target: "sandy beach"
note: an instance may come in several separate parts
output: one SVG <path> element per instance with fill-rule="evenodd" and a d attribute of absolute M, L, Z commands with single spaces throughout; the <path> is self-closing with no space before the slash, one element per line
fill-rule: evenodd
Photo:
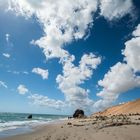
<path fill-rule="evenodd" d="M 91 118 L 81 119 L 73 119 L 67 120 L 57 124 L 49 124 L 45 126 L 39 127 L 37 127 L 35 131 L 30 133 L 23 134 L 5 138 L 0 138 L 0 140 L 140 140 L 140 115 L 133 115 L 129 116 L 125 115 L 120 115 L 116 116 L 105 117 L 97 116 L 92 116 Z"/>

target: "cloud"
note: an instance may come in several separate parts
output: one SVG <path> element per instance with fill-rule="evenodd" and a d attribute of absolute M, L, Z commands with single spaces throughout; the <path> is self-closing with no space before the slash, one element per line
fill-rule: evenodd
<path fill-rule="evenodd" d="M 134 31 L 133 31 L 132 35 L 135 37 L 140 37 L 140 24 L 138 24 L 138 25 Z"/>
<path fill-rule="evenodd" d="M 27 97 L 31 100 L 32 103 L 33 101 L 33 105 L 34 104 L 47 107 L 50 108 L 58 109 L 59 110 L 65 107 L 66 107 L 66 106 L 65 102 L 61 101 L 62 100 L 57 100 L 51 99 L 46 96 L 41 95 L 37 94 L 33 94 Z"/>
<path fill-rule="evenodd" d="M 128 40 L 125 44 L 125 48 L 122 53 L 124 56 L 124 62 L 119 62 L 112 67 L 110 69 L 105 75 L 102 81 L 101 79 L 98 83 L 99 86 L 103 87 L 102 91 L 101 91 L 96 95 L 102 98 L 94 104 L 95 108 L 104 108 L 110 105 L 118 98 L 120 94 L 127 92 L 127 91 L 135 88 L 140 87 L 140 76 L 136 74 L 136 72 L 140 72 L 140 68 L 138 64 L 140 64 L 140 29 L 140 25 L 138 25 L 135 31 L 132 33 L 133 37 L 132 39 Z"/>
<path fill-rule="evenodd" d="M 70 56 L 69 52 L 65 49 L 66 44 L 70 43 L 76 40 L 84 38 L 88 35 L 89 31 L 89 29 L 93 26 L 94 20 L 94 15 L 97 11 L 98 7 L 100 8 L 100 14 L 106 18 L 107 19 L 112 20 L 115 18 L 120 18 L 124 16 L 129 13 L 129 14 L 133 12 L 132 11 L 133 3 L 129 0 L 123 0 L 125 1 L 119 0 L 93 0 L 81 0 L 83 1 L 75 0 L 58 0 L 54 2 L 53 0 L 47 0 L 49 1 L 43 0 L 39 1 L 35 0 L 27 0 L 23 1 L 15 0 L 10 0 L 10 10 L 15 12 L 15 14 L 25 16 L 23 17 L 28 18 L 34 16 L 35 16 L 43 29 L 44 33 L 42 37 L 40 39 L 36 40 L 32 40 L 31 43 L 40 47 L 43 51 L 47 59 L 55 58 L 66 59 Z"/>
<path fill-rule="evenodd" d="M 114 65 L 114 66 L 110 68 L 110 70 L 106 75 L 105 73 L 104 80 L 100 80 L 98 83 L 100 86 L 105 87 L 106 90 L 109 91 L 111 91 L 106 94 L 99 93 L 98 95 L 101 96 L 105 95 L 105 96 L 111 93 L 115 93 L 116 96 L 116 93 L 120 93 L 125 92 L 133 88 L 134 87 L 138 87 L 140 85 L 139 81 L 140 83 L 140 77 L 139 77 L 134 74 L 132 70 L 127 64 L 118 62 L 118 63 Z"/>
<path fill-rule="evenodd" d="M 0 81 L 0 87 L 8 88 L 8 86 L 4 83 L 6 82 Z"/>
<path fill-rule="evenodd" d="M 82 57 L 80 63 L 79 61 L 79 66 L 76 67 L 72 62 L 74 61 L 74 57 L 69 59 L 69 62 L 67 59 L 66 63 L 63 64 L 63 75 L 58 75 L 56 79 L 57 83 L 59 84 L 59 88 L 64 94 L 67 102 L 72 106 L 81 107 L 86 108 L 93 105 L 93 101 L 89 99 L 88 95 L 89 91 L 89 89 L 85 89 L 81 87 L 80 86 L 80 85 L 85 83 L 85 81 L 92 77 L 93 73 L 93 72 L 101 62 L 101 58 L 94 55 L 95 54 L 90 53 L 89 55 L 85 54 Z"/>
<path fill-rule="evenodd" d="M 80 106 L 89 106 L 94 107 L 97 105 L 97 101 L 95 105 L 93 100 L 89 99 L 88 94 L 89 96 L 89 89 L 84 89 L 81 85 L 85 83 L 85 81 L 91 78 L 93 74 L 93 70 L 95 70 L 100 63 L 101 59 L 93 54 L 92 53 L 88 55 L 87 54 L 83 55 L 80 62 L 79 61 L 79 66 L 75 66 L 73 63 L 75 59 L 75 56 L 71 55 L 65 48 L 66 45 L 76 40 L 85 38 L 89 33 L 90 28 L 94 25 L 94 15 L 99 7 L 100 11 L 100 15 L 104 16 L 107 20 L 111 21 L 112 20 L 121 18 L 127 14 L 132 14 L 133 5 L 131 0 L 124 1 L 120 0 L 88 0 L 56 0 L 58 1 L 50 0 L 43 0 L 39 1 L 35 0 L 26 0 L 22 1 L 16 0 L 10 0 L 10 5 L 9 9 L 15 13 L 15 14 L 24 16 L 25 18 L 29 18 L 35 16 L 43 29 L 44 33 L 40 39 L 31 41 L 32 44 L 36 45 L 42 49 L 46 59 L 58 58 L 60 59 L 59 63 L 63 65 L 62 66 L 63 72 L 57 76 L 56 81 L 59 85 L 59 89 L 64 93 L 65 97 L 67 103 L 71 103 L 71 105 Z M 45 100 L 45 104 L 48 106 L 55 104 L 56 101 L 47 97 L 37 95 L 33 97 L 34 101 L 40 104 Z M 103 101 L 105 105 L 107 101 L 103 99 L 104 94 L 98 94 L 102 99 L 98 101 L 99 105 L 103 103 Z M 117 65 L 120 65 L 121 69 L 125 71 L 129 71 L 129 67 L 118 63 Z M 103 87 L 103 91 L 107 91 L 106 87 L 109 87 L 104 84 L 104 78 L 101 83 L 101 81 L 98 83 Z M 117 66 L 114 69 L 113 66 L 111 71 L 107 77 L 112 78 L 112 73 L 117 70 Z M 34 72 L 40 74 L 42 73 L 38 68 L 33 70 Z M 47 71 L 46 73 L 46 78 L 48 78 Z M 133 76 L 128 72 L 132 76 L 133 80 L 135 76 Z M 116 86 L 118 83 L 116 79 Z M 50 104 L 48 105 L 48 99 Z M 60 106 L 64 103 L 60 103 Z"/>
<path fill-rule="evenodd" d="M 136 28 L 136 30 L 132 33 L 133 37 L 133 38 L 125 43 L 125 51 L 124 49 L 123 53 L 125 57 L 124 59 L 131 68 L 134 68 L 132 69 L 136 72 L 140 72 L 140 64 L 139 66 L 140 62 L 140 23 Z"/>
<path fill-rule="evenodd" d="M 46 1 L 47 0 L 42 0 L 40 3 L 36 1 L 25 1 L 11 0 L 11 10 L 17 11 L 16 12 L 16 14 L 22 15 L 26 17 L 26 18 L 30 17 L 34 15 L 38 18 L 38 22 L 42 25 L 44 32 L 44 36 L 40 38 L 40 39 L 36 41 L 32 41 L 33 44 L 33 42 L 41 48 L 42 48 L 45 55 L 47 59 L 54 58 L 62 58 L 67 57 L 68 53 L 64 48 L 63 48 L 65 44 L 72 42 L 74 40 L 80 39 L 84 37 L 87 33 L 87 29 L 92 26 L 93 22 L 93 13 L 95 13 L 97 9 L 97 0 L 81 0 L 83 1 L 75 0 L 70 0 L 72 1 L 66 0 L 60 0 L 53 2 L 55 1 L 50 0 Z"/>
<path fill-rule="evenodd" d="M 83 1 L 75 0 L 58 0 L 54 2 L 53 0 L 47 0 L 49 1 L 43 0 L 39 1 L 35 0 L 36 1 L 30 0 L 21 1 L 17 0 L 10 0 L 10 9 L 14 11 L 17 15 L 21 15 L 25 17 L 26 18 L 28 18 L 32 16 L 36 16 L 38 21 L 41 25 L 43 29 L 44 33 L 43 37 L 42 37 L 38 40 L 31 40 L 32 44 L 37 45 L 41 48 L 42 48 L 45 55 L 47 59 L 56 58 L 67 59 L 65 58 L 69 57 L 69 52 L 64 49 L 64 46 L 69 43 L 73 42 L 75 40 L 81 39 L 87 36 L 89 29 L 93 26 L 94 18 L 94 13 L 97 12 L 98 7 L 98 5 L 101 11 L 101 13 L 100 14 L 104 16 L 106 19 L 106 16 L 109 20 L 113 20 L 115 18 L 122 17 L 131 12 L 133 5 L 131 1 L 131 0 L 124 1 L 120 0 L 114 1 L 116 0 L 99 0 L 101 1 L 95 0 L 81 0 Z"/>
<path fill-rule="evenodd" d="M 8 2 L 10 1 L 8 0 L 0 0 L 0 9 L 3 9 L 4 10 L 8 8 L 8 4 L 10 4 Z"/>
<path fill-rule="evenodd" d="M 22 95 L 23 95 L 29 92 L 29 91 L 25 86 L 25 85 L 20 84 L 17 88 L 18 93 Z"/>
<path fill-rule="evenodd" d="M 102 98 L 102 99 L 96 102 L 94 106 L 99 109 L 105 108 L 109 106 L 118 98 L 120 94 L 127 92 L 127 91 L 140 86 L 140 77 L 136 76 L 133 72 L 133 71 L 127 64 L 119 62 L 112 67 L 111 67 L 107 74 L 105 74 L 104 78 L 98 82 L 98 85 L 104 88 L 103 89 L 103 90 L 96 95 Z"/>
<path fill-rule="evenodd" d="M 46 96 L 41 95 L 37 94 L 33 94 L 28 97 L 32 102 L 34 104 L 41 106 L 45 106 L 51 108 L 49 107 L 56 109 L 61 109 L 71 107 L 69 108 L 74 108 L 76 107 L 81 108 L 81 107 L 85 109 L 86 110 L 91 111 L 94 103 L 93 100 L 89 99 L 88 95 L 90 91 L 87 89 L 81 88 L 80 85 L 85 83 L 85 81 L 91 78 L 93 74 L 93 72 L 101 62 L 101 58 L 94 55 L 95 54 L 89 53 L 91 54 L 84 54 L 81 59 L 79 63 L 79 66 L 75 66 L 72 62 L 76 59 L 75 58 L 74 56 L 69 56 L 69 58 L 67 58 L 67 60 L 61 62 L 63 65 L 63 75 L 61 75 L 59 74 L 56 79 L 56 80 L 59 85 L 59 89 L 63 92 L 65 96 L 65 100 L 64 101 L 51 99 Z M 89 108 L 90 106 L 90 110 Z"/>
<path fill-rule="evenodd" d="M 9 42 L 10 34 L 6 33 L 8 34 L 5 34 L 6 43 L 7 42 Z"/>
<path fill-rule="evenodd" d="M 28 75 L 29 73 L 30 72 L 24 71 L 21 73 Z"/>
<path fill-rule="evenodd" d="M 11 73 L 16 75 L 23 74 L 28 75 L 30 73 L 27 71 L 19 71 L 15 70 L 11 71 L 13 70 L 9 70 L 6 72 Z"/>
<path fill-rule="evenodd" d="M 133 12 L 132 12 L 134 8 L 132 0 L 100 0 L 100 7 L 99 5 L 100 11 L 100 15 L 104 16 L 107 20 L 111 21 L 112 20 L 121 18 L 126 15 L 129 14 L 132 16 Z"/>
<path fill-rule="evenodd" d="M 7 58 L 10 58 L 10 54 L 6 53 L 3 53 L 2 55 Z"/>
<path fill-rule="evenodd" d="M 41 76 L 43 80 L 44 79 L 48 79 L 48 74 L 49 76 L 48 70 L 46 70 L 39 68 L 34 68 L 33 67 L 32 72 L 37 74 Z"/>

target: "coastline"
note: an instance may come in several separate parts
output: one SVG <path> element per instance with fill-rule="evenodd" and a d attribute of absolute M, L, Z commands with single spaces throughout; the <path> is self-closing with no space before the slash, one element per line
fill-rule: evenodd
<path fill-rule="evenodd" d="M 83 119 L 75 119 L 65 120 L 60 122 L 47 124 L 43 126 L 37 126 L 33 132 L 31 132 L 14 136 L 4 138 L 0 138 L 0 140 L 126 140 L 124 139 L 131 140 L 139 140 L 140 138 L 140 132 L 139 134 L 140 126 L 140 120 L 138 119 L 140 116 L 131 116 L 131 118 L 132 122 L 126 123 L 120 125 L 120 121 L 119 123 L 115 123 L 118 125 L 106 125 L 105 127 L 105 121 L 107 122 L 108 120 L 96 120 L 95 122 L 95 117 L 91 118 Z"/>
<path fill-rule="evenodd" d="M 38 127 L 46 125 L 46 124 L 57 123 L 61 122 L 62 120 L 66 120 L 67 118 L 67 116 L 65 115 L 60 115 L 44 114 L 32 114 L 32 118 L 30 119 L 26 118 L 31 114 L 23 113 L 0 113 L 0 138 L 9 137 L 16 135 L 28 133 L 32 132 L 38 128 Z"/>
<path fill-rule="evenodd" d="M 64 122 L 65 120 L 66 122 L 66 117 L 65 119 L 61 119 L 55 120 L 47 121 L 43 123 L 39 123 L 35 125 L 35 124 L 33 125 L 29 125 L 31 126 L 27 125 L 18 127 L 14 128 L 14 127 L 10 129 L 7 130 L 7 129 L 0 132 L 0 140 L 3 139 L 16 136 L 19 135 L 24 135 L 35 132 L 45 127 L 45 126 L 59 124 Z"/>
<path fill-rule="evenodd" d="M 54 121 L 45 123 L 46 124 L 34 126 L 28 130 L 23 132 L 21 132 L 18 134 L 19 133 L 12 135 L 8 136 L 8 135 L 4 137 L 0 137 L 0 140 L 20 140 L 18 139 L 22 140 L 29 139 L 34 140 L 32 139 L 36 140 L 37 137 L 40 137 L 46 134 L 46 130 L 50 130 L 50 128 L 59 128 L 59 126 L 61 126 L 65 124 L 67 124 L 65 123 L 69 120 L 62 120 L 64 121 L 60 120 L 55 121 L 57 120 Z M 19 129 L 18 127 L 17 130 Z M 9 129 L 8 131 L 10 131 Z"/>

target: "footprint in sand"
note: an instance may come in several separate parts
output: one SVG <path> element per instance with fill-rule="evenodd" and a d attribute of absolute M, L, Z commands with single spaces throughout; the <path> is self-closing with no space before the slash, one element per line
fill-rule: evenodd
<path fill-rule="evenodd" d="M 116 140 L 117 139 L 119 138 L 115 135 L 117 134 L 113 134 L 113 136 Z"/>
<path fill-rule="evenodd" d="M 64 136 L 63 140 L 64 138 L 65 140 L 68 139 L 68 136 Z"/>
<path fill-rule="evenodd" d="M 51 138 L 51 136 L 49 136 L 44 140 L 50 140 Z"/>
<path fill-rule="evenodd" d="M 107 134 L 109 134 L 108 130 L 106 133 Z"/>

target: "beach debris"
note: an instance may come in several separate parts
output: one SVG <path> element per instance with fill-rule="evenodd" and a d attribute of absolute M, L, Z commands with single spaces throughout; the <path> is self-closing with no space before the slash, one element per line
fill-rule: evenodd
<path fill-rule="evenodd" d="M 67 125 L 72 125 L 72 123 L 70 122 L 68 122 Z"/>
<path fill-rule="evenodd" d="M 78 126 L 76 127 L 85 126 L 84 124 L 83 124 L 73 124 L 73 126 Z"/>

